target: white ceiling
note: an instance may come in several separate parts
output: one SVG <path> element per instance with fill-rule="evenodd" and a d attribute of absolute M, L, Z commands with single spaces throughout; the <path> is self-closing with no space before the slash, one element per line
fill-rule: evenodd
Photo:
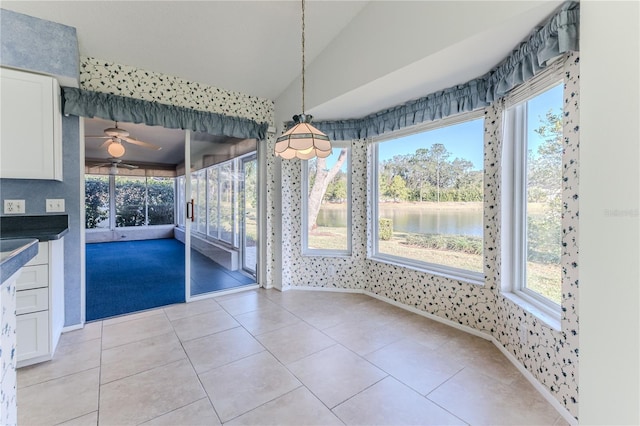
<path fill-rule="evenodd" d="M 306 57 L 309 80 L 330 83 L 325 87 L 309 87 L 310 111 L 318 119 L 336 119 L 360 117 L 478 77 L 488 71 L 502 59 L 562 2 L 555 0 L 507 2 L 503 1 L 434 1 L 406 2 L 393 0 L 351 1 L 306 0 Z M 1 8 L 76 27 L 80 54 L 179 77 L 193 81 L 276 101 L 276 106 L 299 104 L 300 50 L 300 4 L 299 0 L 227 1 L 1 1 Z M 182 151 L 183 131 L 121 123 L 135 138 L 166 146 L 157 152 L 127 145 L 127 161 L 176 162 Z M 463 34 L 456 40 L 425 53 L 417 40 L 408 40 L 402 26 L 419 26 L 431 16 L 432 22 L 416 32 L 436 40 L 442 36 L 443 29 Z M 98 134 L 115 123 L 102 120 L 86 120 L 86 135 Z M 106 157 L 104 150 L 97 149 L 103 140 L 87 139 L 85 155 L 89 158 Z M 459 16 L 460 10 L 482 10 L 482 16 Z M 388 43 L 386 49 L 378 50 L 381 40 Z M 425 18 L 412 16 L 412 9 Z M 394 60 L 384 61 L 385 54 Z"/>
<path fill-rule="evenodd" d="M 77 31 L 80 55 L 93 57 L 179 77 L 225 89 L 275 100 L 300 73 L 301 25 L 301 5 L 299 1 L 84 1 L 4 1 L 0 2 L 3 8 L 74 27 Z M 309 1 L 306 5 L 306 56 L 310 63 L 367 3 L 366 1 Z"/>

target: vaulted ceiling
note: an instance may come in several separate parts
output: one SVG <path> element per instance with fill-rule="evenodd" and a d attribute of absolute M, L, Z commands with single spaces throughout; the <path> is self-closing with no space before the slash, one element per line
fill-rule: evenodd
<path fill-rule="evenodd" d="M 307 110 L 318 119 L 343 119 L 360 117 L 481 76 L 509 54 L 511 50 L 560 5 L 561 1 L 397 1 L 393 0 L 349 1 L 307 0 L 306 13 Z M 272 1 L 2 1 L 1 7 L 77 28 L 80 54 L 175 76 L 229 90 L 274 100 L 276 105 L 276 123 L 300 112 L 300 35 L 301 31 L 300 2 L 296 0 Z M 99 121 L 88 125 L 87 134 L 98 132 L 105 124 Z M 138 138 L 148 137 L 142 129 L 136 129 Z M 96 147 L 87 145 L 88 151 Z"/>

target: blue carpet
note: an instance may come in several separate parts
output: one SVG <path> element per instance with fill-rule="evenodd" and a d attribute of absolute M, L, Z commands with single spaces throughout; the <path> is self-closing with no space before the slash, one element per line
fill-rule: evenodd
<path fill-rule="evenodd" d="M 185 266 L 184 244 L 174 239 L 153 240 L 86 244 L 86 320 L 91 321 L 168 305 L 185 301 L 184 292 Z M 256 281 L 239 272 L 229 271 L 197 252 L 192 251 L 192 295 L 200 294 L 253 283 Z"/>

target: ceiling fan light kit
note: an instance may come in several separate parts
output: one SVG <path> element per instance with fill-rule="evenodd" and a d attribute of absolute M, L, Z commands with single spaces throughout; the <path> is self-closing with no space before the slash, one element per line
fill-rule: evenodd
<path fill-rule="evenodd" d="M 162 149 L 162 147 L 146 142 L 138 140 L 131 136 L 129 132 L 126 130 L 119 128 L 117 122 L 115 122 L 115 127 L 104 129 L 104 135 L 86 136 L 86 138 L 94 138 L 107 139 L 101 148 L 107 146 L 107 151 L 112 157 L 117 158 L 122 157 L 126 151 L 123 142 L 124 142 L 150 149 L 158 150 Z"/>
<path fill-rule="evenodd" d="M 301 0 L 302 18 L 302 114 L 293 116 L 294 126 L 277 138 L 275 148 L 275 155 L 285 159 L 293 159 L 295 158 L 307 160 L 315 157 L 324 158 L 328 157 L 332 152 L 331 144 L 327 135 L 311 125 L 312 116 L 304 113 L 305 107 L 305 0 Z"/>
<path fill-rule="evenodd" d="M 112 157 L 117 158 L 121 157 L 125 154 L 125 149 L 123 145 L 119 142 L 115 141 L 111 138 L 111 142 L 108 146 L 107 151 Z"/>

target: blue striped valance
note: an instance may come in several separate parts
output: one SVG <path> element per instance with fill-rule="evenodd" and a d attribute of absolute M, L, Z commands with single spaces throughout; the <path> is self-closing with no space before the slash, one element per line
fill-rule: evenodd
<path fill-rule="evenodd" d="M 109 120 L 160 126 L 173 129 L 182 129 L 228 137 L 265 139 L 268 124 L 256 122 L 246 118 L 227 116 L 220 114 L 137 99 L 67 87 L 63 87 L 63 114 L 87 117 L 97 117 Z"/>
<path fill-rule="evenodd" d="M 530 79 L 547 66 L 549 60 L 569 51 L 577 51 L 579 36 L 579 2 L 565 2 L 544 25 L 535 29 L 526 41 L 522 42 L 507 58 L 488 73 L 481 77 L 460 85 L 440 91 L 395 107 L 372 114 L 363 118 L 356 119 L 314 122 L 314 126 L 327 134 L 331 140 L 347 140 L 368 138 L 414 125 L 481 108 L 502 97 L 514 88 Z"/>

